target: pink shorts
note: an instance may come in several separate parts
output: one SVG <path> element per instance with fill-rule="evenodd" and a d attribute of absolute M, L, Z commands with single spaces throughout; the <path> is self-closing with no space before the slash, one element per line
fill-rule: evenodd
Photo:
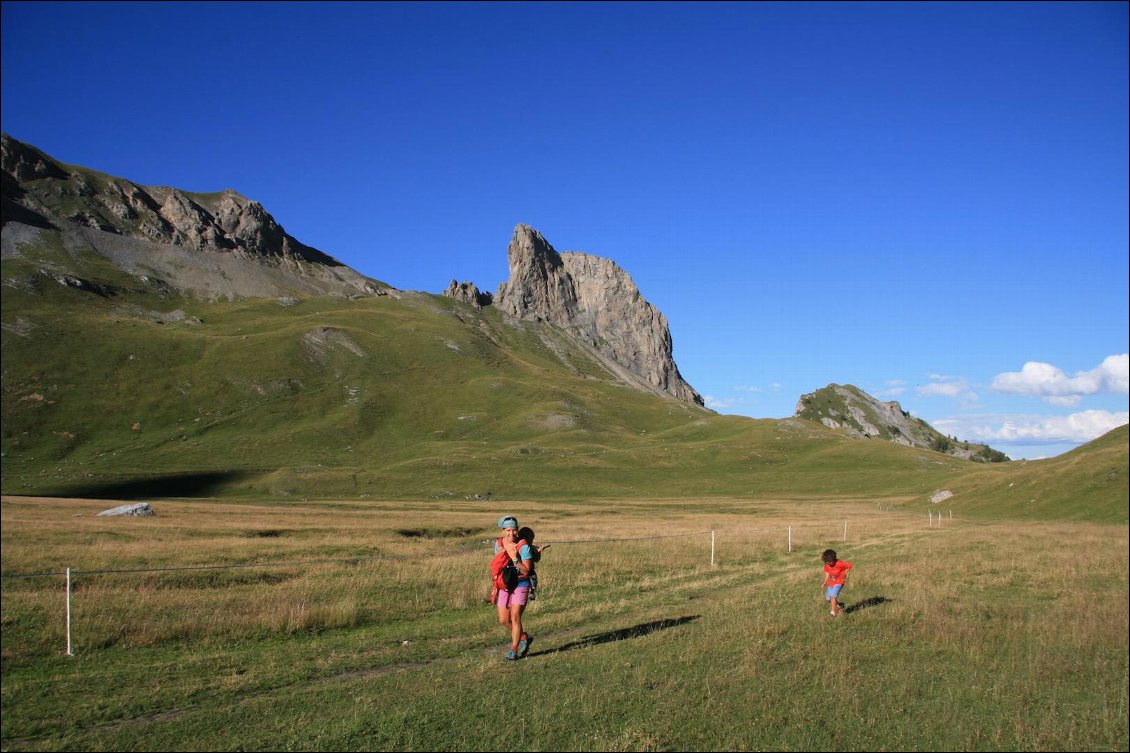
<path fill-rule="evenodd" d="M 496 605 L 499 607 L 506 607 L 518 605 L 525 606 L 528 602 L 529 586 L 519 586 L 512 593 L 502 589 L 499 590 Z"/>

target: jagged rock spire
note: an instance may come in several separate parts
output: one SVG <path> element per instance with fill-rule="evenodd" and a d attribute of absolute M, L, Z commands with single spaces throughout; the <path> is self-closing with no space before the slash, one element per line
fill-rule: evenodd
<path fill-rule="evenodd" d="M 702 406 L 704 400 L 681 376 L 672 356 L 672 342 L 667 321 L 663 314 L 644 299 L 629 275 L 610 260 L 581 253 L 559 253 L 533 228 L 520 223 L 515 229 L 508 251 L 510 280 L 500 285 L 493 304 L 509 315 L 524 319 L 545 321 L 565 329 L 603 358 L 622 369 L 647 389 Z"/>

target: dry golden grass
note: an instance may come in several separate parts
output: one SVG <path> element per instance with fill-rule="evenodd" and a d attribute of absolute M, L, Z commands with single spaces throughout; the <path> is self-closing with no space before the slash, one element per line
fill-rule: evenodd
<path fill-rule="evenodd" d="M 111 503 L 3 498 L 3 573 L 17 572 L 241 564 L 251 567 L 76 575 L 74 638 L 79 660 L 63 661 L 61 578 L 5 579 L 3 594 L 6 747 L 229 748 L 235 747 L 349 749 L 481 749 L 490 744 L 497 719 L 481 688 L 504 674 L 536 672 L 538 686 L 553 688 L 525 716 L 523 738 L 530 750 L 906 749 L 1001 750 L 1126 749 L 1128 528 L 1116 525 L 1028 522 L 982 524 L 945 518 L 940 526 L 866 500 L 740 500 L 551 504 L 376 502 L 270 505 L 199 502 L 161 503 L 154 519 L 94 518 Z M 503 633 L 482 601 L 496 520 L 504 512 L 536 527 L 539 543 L 552 543 L 541 564 L 542 592 L 526 613 L 540 653 L 516 668 L 500 666 Z M 832 621 L 822 600 L 819 552 L 829 546 L 856 563 L 845 594 L 849 615 Z M 56 719 L 65 705 L 87 723 L 128 719 L 110 732 L 60 732 Z M 163 713 L 186 705 L 199 710 L 165 720 Z M 835 718 L 815 713 L 834 698 Z M 710 565 L 710 531 L 715 531 L 715 565 Z M 82 701 L 95 688 L 100 701 Z"/>
<path fill-rule="evenodd" d="M 500 512 L 519 514 L 521 521 L 536 524 L 538 544 L 556 544 L 545 553 L 553 574 L 543 579 L 542 593 L 562 606 L 584 610 L 590 590 L 620 582 L 625 596 L 672 588 L 692 589 L 711 566 L 711 535 L 714 531 L 714 564 L 750 568 L 756 576 L 763 561 L 795 549 L 836 544 L 847 532 L 848 542 L 868 545 L 924 529 L 925 518 L 888 511 L 869 501 L 852 499 L 824 502 L 718 500 L 634 501 L 614 504 L 460 503 L 437 509 L 436 503 L 404 502 L 240 503 L 172 500 L 156 504 L 157 516 L 134 518 L 100 517 L 96 514 L 117 504 L 105 501 L 3 497 L 2 514 L 4 574 L 73 572 L 72 633 L 75 650 L 118 645 L 155 645 L 170 641 L 224 641 L 265 634 L 328 630 L 395 618 L 401 614 L 464 608 L 480 603 L 488 588 L 484 569 Z M 5 655 L 23 651 L 50 652 L 62 644 L 62 579 L 54 577 L 4 581 Z"/>

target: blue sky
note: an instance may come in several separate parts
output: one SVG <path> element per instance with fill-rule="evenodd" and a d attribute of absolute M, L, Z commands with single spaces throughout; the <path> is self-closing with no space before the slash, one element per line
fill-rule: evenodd
<path fill-rule="evenodd" d="M 515 223 L 534 225 L 560 251 L 582 251 L 615 260 L 669 320 L 679 369 L 715 410 L 763 418 L 791 416 L 799 396 L 832 383 L 853 384 L 962 439 L 986 442 L 1018 459 L 1056 455 L 1128 421 L 1128 19 L 1126 3 L 317 3 L 99 3 L 3 2 L 2 28 L 2 130 L 58 158 L 147 184 L 204 192 L 231 188 L 262 203 L 290 233 L 362 272 L 401 288 L 439 293 L 453 278 L 493 291 L 507 276 L 506 248 Z"/>

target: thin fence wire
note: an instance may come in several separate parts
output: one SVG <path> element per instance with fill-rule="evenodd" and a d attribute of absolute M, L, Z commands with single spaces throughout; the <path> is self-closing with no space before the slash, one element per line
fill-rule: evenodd
<path fill-rule="evenodd" d="M 630 541 L 655 540 L 686 537 L 704 535 L 713 533 L 710 530 L 687 533 L 658 536 L 636 537 L 605 539 L 581 540 L 560 540 L 546 543 L 559 544 L 578 544 L 601 543 L 608 543 Z"/>
<path fill-rule="evenodd" d="M 152 568 L 110 569 L 92 570 L 70 570 L 70 575 L 82 575 L 128 573 L 166 572 L 217 569 L 255 568 L 276 566 L 280 567 L 315 564 L 349 564 L 361 562 L 374 561 L 376 557 L 326 560 L 306 560 L 271 562 L 255 563 L 221 564 Z M 58 572 L 30 573 L 20 573 L 0 574 L 0 578 L 24 578 L 54 576 L 60 577 L 66 575 L 66 571 Z"/>

